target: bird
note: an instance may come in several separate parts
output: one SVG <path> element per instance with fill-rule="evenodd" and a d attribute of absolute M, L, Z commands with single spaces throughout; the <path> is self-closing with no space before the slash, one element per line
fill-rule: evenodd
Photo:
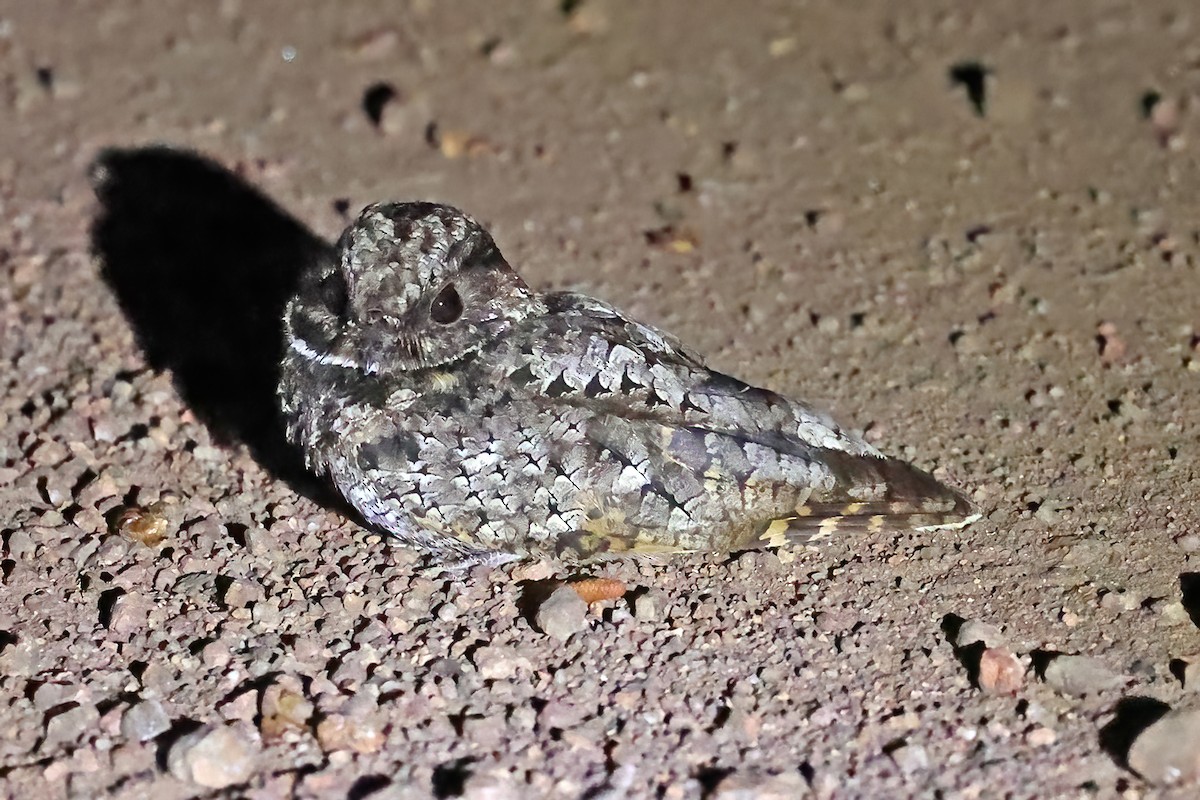
<path fill-rule="evenodd" d="M 904 460 L 888 457 L 811 405 L 714 370 L 674 336 L 626 315 L 607 302 L 574 292 L 536 292 L 510 267 L 487 229 L 460 209 L 428 201 L 369 204 L 344 232 L 333 255 L 304 271 L 283 315 L 285 343 L 277 392 L 289 440 L 302 451 L 308 469 L 330 481 L 366 523 L 429 555 L 438 565 L 465 566 L 534 558 L 580 563 L 606 558 L 788 547 L 855 532 L 962 527 L 979 516 L 966 496 Z"/>

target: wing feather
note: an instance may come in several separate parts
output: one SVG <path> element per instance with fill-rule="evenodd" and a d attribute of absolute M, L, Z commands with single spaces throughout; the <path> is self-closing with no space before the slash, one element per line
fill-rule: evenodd
<path fill-rule="evenodd" d="M 520 374 L 525 399 L 552 417 L 564 408 L 587 409 L 585 436 L 596 456 L 589 479 L 591 530 L 606 548 L 647 550 L 737 549 L 806 540 L 839 531 L 885 527 L 918 527 L 954 521 L 970 513 L 970 504 L 960 495 L 908 463 L 887 457 L 809 406 L 710 369 L 667 334 L 631 320 L 602 302 L 573 295 L 550 295 L 550 313 L 528 337 L 514 337 L 525 356 L 505 378 Z"/>

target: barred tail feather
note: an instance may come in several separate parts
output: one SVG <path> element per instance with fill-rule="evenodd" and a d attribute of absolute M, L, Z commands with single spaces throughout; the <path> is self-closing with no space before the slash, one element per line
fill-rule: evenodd
<path fill-rule="evenodd" d="M 931 530 L 964 527 L 980 517 L 972 503 L 958 491 L 946 486 L 927 473 L 902 460 L 884 457 L 866 457 L 831 451 L 823 455 L 823 461 L 833 470 L 836 480 L 836 489 L 819 497 L 815 494 L 796 508 L 794 514 L 767 521 L 758 527 L 746 547 L 772 547 L 805 543 L 835 535 L 876 532 L 882 530 Z"/>

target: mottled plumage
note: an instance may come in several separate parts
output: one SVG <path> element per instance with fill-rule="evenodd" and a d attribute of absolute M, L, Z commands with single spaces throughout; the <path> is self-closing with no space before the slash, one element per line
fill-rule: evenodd
<path fill-rule="evenodd" d="M 342 237 L 339 260 L 309 272 L 284 314 L 288 345 L 279 394 L 292 438 L 304 451 L 310 468 L 327 475 L 366 520 L 446 561 L 500 561 L 522 554 L 580 560 L 606 554 L 736 550 L 803 542 L 838 531 L 949 526 L 965 522 L 972 510 L 965 498 L 904 461 L 888 458 L 808 405 L 714 371 L 669 335 L 630 319 L 604 302 L 573 293 L 534 293 L 506 263 L 487 231 L 457 209 L 426 203 L 370 205 Z"/>

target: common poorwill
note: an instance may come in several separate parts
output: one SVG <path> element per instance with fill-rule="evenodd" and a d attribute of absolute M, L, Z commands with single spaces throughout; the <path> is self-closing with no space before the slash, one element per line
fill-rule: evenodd
<path fill-rule="evenodd" d="M 327 475 L 367 521 L 447 562 L 502 561 L 524 554 L 578 560 L 609 554 L 736 550 L 803 542 L 843 531 L 952 526 L 969 520 L 971 505 L 963 496 L 902 460 L 888 458 L 808 405 L 709 369 L 703 359 L 660 330 L 634 321 L 602 301 L 574 293 L 535 293 L 507 264 L 488 232 L 462 211 L 428 202 L 369 205 L 340 238 L 339 259 L 308 271 L 284 315 L 288 342 L 279 391 L 290 439 L 303 449 L 310 468 Z"/>

